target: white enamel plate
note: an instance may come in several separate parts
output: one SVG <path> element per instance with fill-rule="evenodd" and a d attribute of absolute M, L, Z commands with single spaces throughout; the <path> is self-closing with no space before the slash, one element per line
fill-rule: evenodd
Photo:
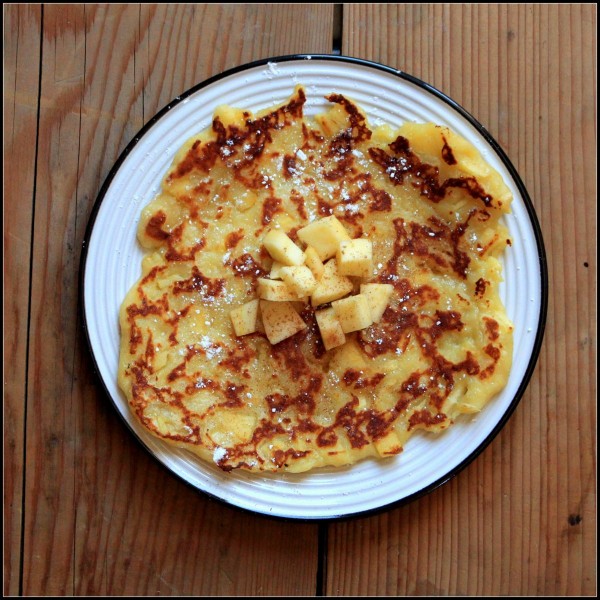
<path fill-rule="evenodd" d="M 474 459 L 492 440 L 517 406 L 534 369 L 542 340 L 547 304 L 547 271 L 542 237 L 534 209 L 519 176 L 500 147 L 474 118 L 442 93 L 414 77 L 381 65 L 347 57 L 314 55 L 281 57 L 249 64 L 214 77 L 178 97 L 153 118 L 130 143 L 113 168 L 101 190 L 88 226 L 82 259 L 81 286 L 85 328 L 98 375 L 121 417 L 146 449 L 169 470 L 195 488 L 230 505 L 276 517 L 310 520 L 343 518 L 372 512 L 415 499 L 449 480 Z M 472 142 L 502 175 L 515 196 L 511 214 L 505 218 L 514 243 L 505 252 L 502 297 L 514 327 L 514 362 L 507 387 L 475 417 L 462 419 L 441 435 L 414 435 L 399 456 L 384 460 L 366 460 L 348 468 L 319 470 L 305 474 L 258 475 L 240 471 L 226 473 L 183 450 L 174 449 L 149 434 L 129 412 L 127 402 L 117 386 L 119 350 L 118 310 L 124 297 L 140 275 L 142 254 L 135 235 L 141 210 L 154 197 L 177 149 L 192 135 L 209 127 L 215 107 L 223 103 L 255 112 L 282 102 L 290 96 L 296 84 L 303 84 L 307 94 L 306 113 L 311 116 L 327 108 L 326 94 L 339 93 L 352 97 L 367 113 L 372 126 L 387 123 L 397 127 L 406 120 L 444 124 Z"/>

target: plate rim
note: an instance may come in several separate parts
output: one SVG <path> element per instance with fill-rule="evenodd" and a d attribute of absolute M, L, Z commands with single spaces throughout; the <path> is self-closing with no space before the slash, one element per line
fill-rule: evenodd
<path fill-rule="evenodd" d="M 171 100 L 150 118 L 129 141 L 109 170 L 100 187 L 89 215 L 81 247 L 78 283 L 81 324 L 93 370 L 112 406 L 133 437 L 156 462 L 169 473 L 203 496 L 240 511 L 277 520 L 308 523 L 341 521 L 365 517 L 384 512 L 406 505 L 429 494 L 455 477 L 477 458 L 499 434 L 518 406 L 530 382 L 540 355 L 547 319 L 549 292 L 549 281 L 547 259 L 541 226 L 531 198 L 517 170 L 500 145 L 486 128 L 476 118 L 457 102 L 436 87 L 406 72 L 378 62 L 353 56 L 339 54 L 299 53 L 263 58 L 238 65 L 204 79 Z M 119 409 L 100 371 L 88 327 L 86 304 L 85 284 L 88 253 L 95 223 L 104 199 L 114 178 L 129 155 L 148 131 L 174 107 L 190 96 L 214 83 L 245 71 L 275 63 L 301 62 L 310 60 L 335 62 L 378 70 L 400 78 L 426 91 L 444 102 L 452 109 L 469 122 L 491 147 L 509 173 L 523 201 L 535 238 L 540 277 L 540 302 L 537 328 L 528 365 L 510 403 L 491 431 L 464 460 L 425 487 L 407 496 L 375 507 L 354 512 L 332 515 L 297 516 L 273 514 L 238 505 L 211 492 L 198 487 L 160 460 L 136 433 Z"/>

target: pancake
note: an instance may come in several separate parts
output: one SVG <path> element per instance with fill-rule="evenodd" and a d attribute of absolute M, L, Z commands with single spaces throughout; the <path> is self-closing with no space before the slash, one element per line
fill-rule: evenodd
<path fill-rule="evenodd" d="M 501 256 L 512 243 L 502 217 L 510 211 L 512 196 L 502 178 L 470 143 L 445 127 L 430 123 L 405 123 L 397 129 L 386 126 L 372 127 L 360 107 L 348 97 L 331 93 L 327 110 L 311 119 L 304 114 L 305 90 L 298 85 L 285 103 L 255 114 L 241 108 L 218 106 L 210 128 L 190 138 L 177 153 L 162 182 L 161 191 L 142 211 L 137 235 L 144 252 L 142 274 L 123 301 L 120 312 L 121 340 L 118 381 L 134 415 L 151 433 L 169 444 L 184 448 L 224 470 L 305 472 L 318 467 L 351 465 L 368 457 L 379 460 L 399 454 L 415 431 L 441 432 L 463 415 L 478 412 L 506 386 L 512 362 L 512 327 L 498 293 L 502 275 Z M 331 238 L 335 246 L 323 251 Z"/>

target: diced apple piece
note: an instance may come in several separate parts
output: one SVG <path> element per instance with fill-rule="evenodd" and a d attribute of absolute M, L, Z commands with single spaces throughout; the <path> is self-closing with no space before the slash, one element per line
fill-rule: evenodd
<path fill-rule="evenodd" d="M 335 256 L 340 242 L 344 240 L 350 240 L 351 238 L 344 226 L 335 216 L 332 215 L 313 222 L 298 230 L 298 238 L 308 246 L 313 247 L 322 261 Z"/>
<path fill-rule="evenodd" d="M 264 328 L 268 339 L 271 344 L 276 344 L 285 339 L 306 328 L 306 324 L 289 302 L 274 302 L 266 300 L 260 300 L 260 307 Z"/>
<path fill-rule="evenodd" d="M 355 295 L 332 302 L 332 306 L 343 331 L 347 333 L 365 328 L 372 324 L 372 319 L 368 301 L 365 295 L 360 294 Z"/>
<path fill-rule="evenodd" d="M 385 284 L 369 283 L 360 285 L 360 293 L 366 296 L 371 311 L 371 315 L 374 323 L 379 322 L 389 303 L 389 301 L 393 291 L 393 286 L 390 284 Z"/>
<path fill-rule="evenodd" d="M 269 276 L 270 279 L 281 279 L 281 268 L 285 266 L 285 265 L 277 261 L 273 261 L 273 262 Z"/>
<path fill-rule="evenodd" d="M 297 300 L 301 299 L 299 295 L 293 291 L 282 281 L 263 278 L 258 278 L 257 283 L 257 293 L 258 297 L 265 300 L 282 302 L 287 301 Z"/>
<path fill-rule="evenodd" d="M 309 267 L 314 276 L 316 280 L 320 279 L 322 275 L 324 270 L 324 266 L 322 261 L 317 252 L 312 246 L 308 246 L 304 251 L 305 257 L 305 265 Z"/>
<path fill-rule="evenodd" d="M 265 236 L 263 240 L 263 244 L 273 259 L 285 265 L 302 265 L 304 262 L 304 253 L 282 230 L 271 230 Z"/>
<path fill-rule="evenodd" d="M 324 346 L 326 350 L 343 345 L 346 340 L 345 335 L 337 318 L 334 309 L 331 307 L 314 312 Z"/>
<path fill-rule="evenodd" d="M 371 277 L 373 270 L 372 243 L 369 239 L 362 238 L 343 240 L 339 243 L 337 254 L 338 270 L 341 275 L 363 277 Z"/>
<path fill-rule="evenodd" d="M 325 263 L 323 273 L 315 289 L 311 295 L 311 303 L 313 307 L 333 301 L 343 297 L 352 292 L 354 286 L 351 280 L 346 277 L 339 274 L 337 270 L 337 263 L 334 258 Z"/>
<path fill-rule="evenodd" d="M 283 266 L 280 271 L 281 278 L 288 288 L 301 297 L 309 296 L 313 292 L 317 285 L 317 281 L 308 267 L 304 265 L 298 266 Z"/>
<path fill-rule="evenodd" d="M 232 310 L 230 314 L 232 323 L 236 336 L 241 336 L 253 333 L 257 330 L 257 326 L 259 302 L 259 299 L 254 299 Z"/>

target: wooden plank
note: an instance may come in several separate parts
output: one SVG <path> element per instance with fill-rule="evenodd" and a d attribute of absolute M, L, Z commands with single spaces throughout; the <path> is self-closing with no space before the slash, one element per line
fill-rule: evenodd
<path fill-rule="evenodd" d="M 203 81 L 207 77 L 255 60 L 296 53 L 331 53 L 333 22 L 333 4 L 201 4 L 183 5 L 142 5 L 140 18 L 147 54 L 141 68 L 144 82 L 144 112 L 147 119 L 174 98 L 173 91 L 180 93 Z"/>
<path fill-rule="evenodd" d="M 26 379 L 30 260 L 35 168 L 40 42 L 40 6 L 10 4 L 4 8 L 4 276 L 4 347 L 9 366 L 5 369 L 4 420 L 4 441 L 3 445 L 4 469 L 4 594 L 13 596 L 19 593 L 21 546 L 24 434 L 26 406 Z"/>
<path fill-rule="evenodd" d="M 531 156 L 538 177 L 534 189 L 548 250 L 550 281 L 550 309 L 546 343 L 543 350 L 540 391 L 544 398 L 538 413 L 543 415 L 541 437 L 546 464 L 542 464 L 542 491 L 541 506 L 547 518 L 539 524 L 546 543 L 545 553 L 540 547 L 540 575 L 547 574 L 540 591 L 546 594 L 585 595 L 596 591 L 596 475 L 595 454 L 596 382 L 595 378 L 596 350 L 594 335 L 596 328 L 596 238 L 597 191 L 596 184 L 596 81 L 596 8 L 588 5 L 564 6 L 540 7 L 532 11 L 531 21 L 545 25 L 538 49 L 532 56 L 541 75 L 533 106 L 540 105 L 539 113 L 530 116 L 538 119 Z M 560 51 L 569 45 L 570 52 Z"/>
<path fill-rule="evenodd" d="M 595 443 L 596 394 L 595 371 L 596 282 L 594 277 L 596 228 L 595 141 L 596 8 L 588 5 L 383 5 L 344 4 L 343 53 L 383 62 L 426 80 L 455 99 L 487 127 L 508 153 L 524 180 L 540 217 L 549 259 L 550 308 L 544 346 L 533 379 L 515 414 L 491 446 L 451 483 L 415 503 L 375 517 L 337 524 L 330 528 L 326 592 L 334 595 L 592 595 L 596 592 Z"/>
<path fill-rule="evenodd" d="M 115 466 L 131 485 L 121 489 L 117 478 L 97 472 L 98 485 L 107 492 L 98 499 L 90 495 L 81 503 L 83 536 L 78 537 L 77 556 L 86 557 L 95 552 L 98 560 L 81 562 L 76 588 L 80 593 L 133 594 L 301 594 L 313 592 L 316 576 L 316 531 L 314 526 L 300 526 L 290 541 L 290 524 L 269 521 L 227 509 L 208 500 L 174 479 L 152 460 L 118 427 L 102 413 L 99 426 L 85 442 L 92 456 L 120 457 Z M 249 45 L 245 50 L 249 54 L 229 56 L 229 47 L 239 53 L 235 32 L 237 23 L 244 23 L 244 39 L 249 40 L 247 31 L 265 23 L 265 8 L 247 7 L 242 11 L 220 6 L 195 6 L 141 6 L 132 65 L 136 99 L 141 96 L 141 117 L 144 122 L 166 103 L 186 89 L 220 70 L 252 59 L 256 51 Z M 106 102 L 105 96 L 89 92 L 85 106 Z M 216 32 L 227 32 L 226 44 L 222 49 L 212 37 Z M 99 114 L 122 115 L 122 110 L 116 107 L 97 108 Z M 279 566 L 269 571 L 265 556 L 280 556 Z M 107 27 L 99 17 L 93 22 L 101 32 Z M 294 577 L 289 577 L 286 571 L 289 564 L 295 564 Z M 122 90 L 112 90 L 115 97 L 123 98 Z M 132 35 L 119 34 L 116 39 L 131 39 Z M 108 49 L 97 53 L 99 57 L 110 55 Z M 98 514 L 111 515 L 110 521 L 100 518 Z M 80 471 L 96 471 L 87 464 Z M 107 33 L 98 33 L 99 45 Z M 270 21 L 271 36 L 277 23 Z M 147 489 L 158 490 L 148 498 Z M 94 28 L 88 34 L 92 46 Z M 136 103 L 135 116 L 140 117 L 139 107 Z M 149 562 L 146 557 L 149 550 L 153 558 Z M 216 47 L 216 54 L 205 52 Z"/>
<path fill-rule="evenodd" d="M 74 461 L 77 449 L 74 408 L 70 393 L 73 375 L 73 362 L 76 334 L 76 256 L 74 235 L 77 177 L 80 98 L 84 83 L 85 49 L 83 31 L 83 7 L 71 5 L 62 9 L 60 16 L 55 8 L 44 7 L 40 117 L 32 265 L 31 316 L 27 408 L 23 574 L 23 594 L 62 595 L 72 593 L 73 570 L 74 500 Z"/>
<path fill-rule="evenodd" d="M 127 595 L 163 594 L 224 595 L 313 595 L 317 568 L 317 526 L 276 521 L 227 508 L 195 492 L 163 469 L 135 442 L 110 405 L 94 375 L 77 318 L 77 272 L 84 231 L 96 195 L 114 160 L 141 125 L 169 100 L 219 70 L 269 54 L 324 51 L 331 43 L 332 6 L 231 5 L 45 5 L 41 112 L 33 267 L 30 389 L 27 448 L 25 538 L 23 590 L 26 595 Z"/>

